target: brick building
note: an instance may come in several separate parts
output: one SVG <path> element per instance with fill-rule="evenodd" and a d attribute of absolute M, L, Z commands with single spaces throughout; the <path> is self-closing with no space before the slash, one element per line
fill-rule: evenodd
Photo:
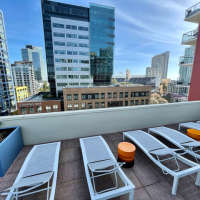
<path fill-rule="evenodd" d="M 36 95 L 26 100 L 27 101 L 19 102 L 17 104 L 18 113 L 19 115 L 24 114 L 32 114 L 41 113 L 56 112 L 60 112 L 61 110 L 61 100 L 54 99 L 45 97 L 44 96 L 43 94 L 38 94 L 40 95 Z"/>
<path fill-rule="evenodd" d="M 64 104 L 64 111 L 71 110 L 89 109 L 98 108 L 105 108 L 123 106 L 129 106 L 140 105 L 149 104 L 150 95 L 152 87 L 150 86 L 132 85 L 128 85 L 130 86 L 113 86 L 80 88 L 64 88 L 63 90 Z"/>

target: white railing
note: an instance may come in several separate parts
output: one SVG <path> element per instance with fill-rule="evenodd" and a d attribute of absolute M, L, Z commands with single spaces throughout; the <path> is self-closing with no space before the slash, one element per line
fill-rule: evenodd
<path fill-rule="evenodd" d="M 190 41 L 195 40 L 198 38 L 198 30 L 196 29 L 192 31 L 190 31 L 188 32 L 183 34 L 182 40 L 182 44 L 183 43 Z"/>
<path fill-rule="evenodd" d="M 200 11 L 200 2 L 192 6 L 185 11 L 185 18 L 189 17 L 198 11 Z"/>
<path fill-rule="evenodd" d="M 127 130 L 141 129 L 144 128 L 189 121 L 200 120 L 200 100 L 195 102 L 186 102 L 167 104 L 151 105 L 124 107 L 101 109 L 74 111 L 60 112 L 54 113 L 36 114 L 16 116 L 1 117 L 2 127 L 17 126 L 21 126 L 24 142 L 26 145 L 31 144 L 36 144 L 67 139 L 74 138 L 103 134 L 119 132 Z"/>

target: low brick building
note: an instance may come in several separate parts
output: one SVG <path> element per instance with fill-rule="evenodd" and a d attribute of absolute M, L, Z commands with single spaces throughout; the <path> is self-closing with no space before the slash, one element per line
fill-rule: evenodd
<path fill-rule="evenodd" d="M 71 110 L 89 109 L 98 108 L 105 108 L 123 106 L 131 106 L 149 104 L 150 95 L 152 87 L 150 86 L 133 85 L 130 85 L 126 86 L 110 86 L 77 88 L 64 88 L 63 90 L 64 104 L 64 111 Z"/>
<path fill-rule="evenodd" d="M 17 104 L 18 113 L 19 115 L 24 114 L 32 114 L 41 113 L 56 112 L 60 112 L 61 110 L 61 100 L 50 98 L 43 97 L 45 96 L 41 94 L 37 95 L 36 95 L 26 100 L 27 101 L 19 102 Z"/>

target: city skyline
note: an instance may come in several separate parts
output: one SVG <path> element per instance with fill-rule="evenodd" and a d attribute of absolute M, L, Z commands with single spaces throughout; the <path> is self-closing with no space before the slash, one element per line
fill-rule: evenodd
<path fill-rule="evenodd" d="M 146 67 L 150 65 L 152 56 L 166 51 L 170 51 L 169 70 L 168 77 L 174 79 L 178 78 L 179 64 L 179 57 L 184 53 L 184 48 L 181 44 L 182 34 L 196 27 L 195 25 L 185 22 L 184 21 L 184 14 L 186 9 L 196 1 L 190 2 L 183 1 L 180 5 L 177 2 L 170 0 L 171 2 L 159 4 L 159 2 L 150 1 L 146 2 L 142 1 L 134 3 L 133 7 L 130 8 L 131 2 L 126 5 L 110 0 L 106 1 L 94 0 L 90 2 L 104 4 L 110 6 L 114 6 L 116 10 L 116 31 L 114 65 L 114 75 L 118 74 L 123 71 L 124 75 L 127 68 L 131 69 L 131 74 L 136 75 L 145 74 Z M 18 12 L 12 12 L 13 6 L 13 2 L 9 1 L 4 1 L 1 5 L 4 15 L 7 33 L 10 62 L 12 63 L 20 58 L 20 49 L 27 44 L 31 44 L 34 46 L 40 46 L 44 49 L 44 38 L 43 34 L 41 10 L 40 0 L 34 1 L 26 1 L 22 0 L 20 5 L 16 4 L 16 8 L 20 11 Z M 78 0 L 78 1 L 71 0 L 65 1 L 61 0 L 58 2 L 63 2 L 76 5 L 89 6 L 89 1 Z M 147 16 L 145 13 L 153 12 L 155 16 Z M 176 18 L 176 22 L 172 23 L 171 22 L 174 18 Z M 17 23 L 12 23 L 13 19 L 19 22 Z M 9 15 L 11 12 L 16 14 Z"/>

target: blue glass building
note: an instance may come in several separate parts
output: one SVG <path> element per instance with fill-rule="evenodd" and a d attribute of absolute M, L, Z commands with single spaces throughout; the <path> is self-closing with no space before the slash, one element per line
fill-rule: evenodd
<path fill-rule="evenodd" d="M 103 85 L 110 84 L 111 82 L 113 71 L 114 42 L 115 34 L 114 36 L 115 30 L 115 9 L 112 7 L 104 6 L 92 3 L 90 5 L 90 53 L 90 57 L 91 73 L 93 77 L 94 84 L 99 85 Z"/>
<path fill-rule="evenodd" d="M 16 100 L 14 87 L 13 80 L 10 63 L 9 61 L 7 44 L 6 33 L 4 23 L 3 14 L 1 10 L 0 11 L 0 115 L 16 110 Z"/>

